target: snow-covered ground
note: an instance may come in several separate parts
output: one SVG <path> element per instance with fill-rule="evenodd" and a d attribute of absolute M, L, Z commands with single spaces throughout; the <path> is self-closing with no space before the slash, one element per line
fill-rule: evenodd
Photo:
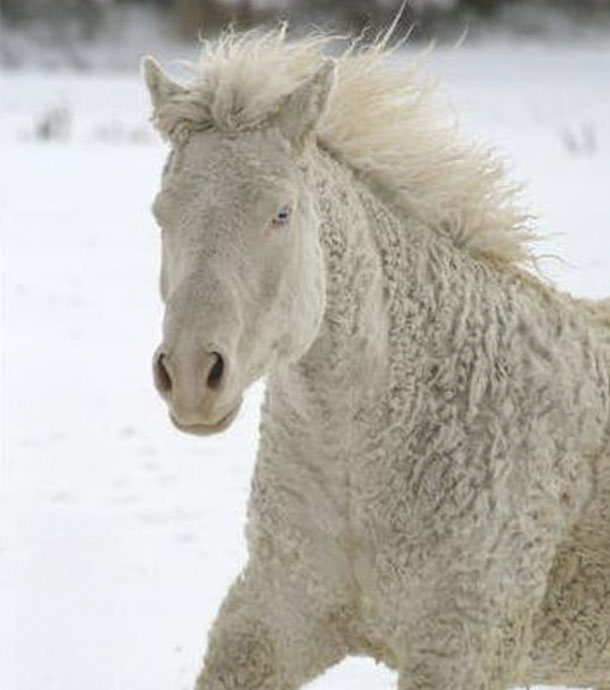
<path fill-rule="evenodd" d="M 161 312 L 157 294 L 158 234 L 148 210 L 165 152 L 147 126 L 148 102 L 135 75 L 25 73 L 1 75 L 2 347 L 2 481 L 0 489 L 0 688 L 8 690 L 177 690 L 191 688 L 211 621 L 227 587 L 245 560 L 243 528 L 249 480 L 254 459 L 260 387 L 252 391 L 236 424 L 224 435 L 207 439 L 182 436 L 171 428 L 150 382 L 149 361 L 158 337 Z M 469 131 L 497 144 L 515 175 L 528 183 L 528 196 L 541 216 L 540 231 L 553 234 L 539 250 L 563 257 L 542 266 L 557 282 L 581 295 L 610 295 L 610 39 L 596 43 L 560 45 L 494 43 L 437 52 L 429 59 Z M 394 675 L 366 660 L 348 660 L 314 684 L 316 690 L 380 690 L 393 687 Z"/>

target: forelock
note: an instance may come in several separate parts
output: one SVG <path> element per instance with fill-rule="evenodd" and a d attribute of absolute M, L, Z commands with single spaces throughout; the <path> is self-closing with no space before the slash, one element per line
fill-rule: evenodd
<path fill-rule="evenodd" d="M 285 39 L 285 26 L 267 33 L 253 31 L 244 34 L 226 33 L 214 43 L 206 42 L 203 47 L 199 63 L 188 65 L 195 72 L 195 79 L 181 92 L 174 95 L 156 109 L 153 118 L 154 123 L 164 137 L 177 144 L 183 143 L 191 133 L 213 129 L 228 133 L 260 128 L 272 121 L 284 99 L 314 75 L 325 59 L 323 48 L 335 39 L 329 36 L 311 36 L 304 40 L 288 43 Z"/>

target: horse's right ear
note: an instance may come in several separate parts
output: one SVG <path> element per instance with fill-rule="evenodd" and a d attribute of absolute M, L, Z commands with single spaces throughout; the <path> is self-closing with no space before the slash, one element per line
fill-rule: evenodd
<path fill-rule="evenodd" d="M 177 94 L 185 92 L 185 88 L 173 81 L 167 74 L 156 59 L 150 55 L 143 58 L 142 63 L 142 71 L 145 82 L 149 91 L 154 110 L 156 110 L 165 103 L 168 99 Z"/>

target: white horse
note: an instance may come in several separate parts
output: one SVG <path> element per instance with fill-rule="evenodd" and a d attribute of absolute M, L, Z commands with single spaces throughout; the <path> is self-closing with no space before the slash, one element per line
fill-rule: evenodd
<path fill-rule="evenodd" d="M 247 524 L 249 562 L 228 593 L 212 632 L 197 690 L 294 690 L 350 654 L 369 655 L 399 671 L 399 690 L 498 690 L 514 684 L 555 683 L 610 689 L 610 307 L 570 298 L 524 270 L 531 232 L 500 166 L 489 152 L 459 139 L 453 127 L 442 125 L 413 68 L 388 63 L 384 43 L 352 49 L 333 61 L 325 57 L 326 37 L 313 37 L 290 44 L 281 32 L 225 37 L 204 52 L 201 75 L 188 87 L 174 83 L 151 57 L 143 63 L 157 127 L 173 146 L 153 210 L 162 230 L 161 292 L 166 305 L 163 341 L 154 359 L 155 380 L 178 428 L 204 434 L 224 430 L 236 416 L 244 390 L 260 376 L 269 376 Z"/>

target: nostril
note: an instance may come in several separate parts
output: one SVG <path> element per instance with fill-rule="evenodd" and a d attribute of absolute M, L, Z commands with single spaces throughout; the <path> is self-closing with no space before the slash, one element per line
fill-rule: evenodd
<path fill-rule="evenodd" d="M 172 386 L 172 382 L 165 361 L 165 354 L 159 353 L 155 358 L 154 365 L 153 367 L 155 383 L 160 393 L 165 394 L 171 392 Z"/>
<path fill-rule="evenodd" d="M 218 352 L 211 353 L 215 360 L 213 365 L 209 372 L 207 379 L 207 386 L 212 389 L 217 389 L 221 384 L 224 371 L 224 360 Z"/>

